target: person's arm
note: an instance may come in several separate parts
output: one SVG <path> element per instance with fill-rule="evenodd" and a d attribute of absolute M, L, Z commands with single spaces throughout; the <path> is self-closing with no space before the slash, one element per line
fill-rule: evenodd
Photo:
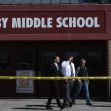
<path fill-rule="evenodd" d="M 61 65 L 63 68 L 67 68 L 65 67 L 70 64 L 69 61 L 63 61 Z"/>
<path fill-rule="evenodd" d="M 88 77 L 88 69 L 89 68 L 85 67 L 87 71 L 85 72 L 87 72 L 86 76 Z M 86 81 L 89 83 L 89 80 Z"/>
<path fill-rule="evenodd" d="M 54 71 L 53 64 L 50 64 L 49 71 L 50 71 L 50 75 L 51 77 L 54 76 L 55 72 Z"/>
<path fill-rule="evenodd" d="M 88 68 L 86 67 L 85 66 L 87 74 L 86 75 L 88 78 Z"/>
<path fill-rule="evenodd" d="M 63 61 L 61 65 L 61 66 L 63 69 L 66 65 L 66 61 Z"/>
<path fill-rule="evenodd" d="M 76 72 L 75 76 L 79 76 L 78 75 L 80 71 L 80 67 L 78 67 L 76 68 Z"/>
<path fill-rule="evenodd" d="M 63 61 L 61 65 L 62 69 L 62 72 L 64 76 L 67 76 L 67 71 L 66 68 L 68 64 L 69 66 L 69 62 L 65 61 Z"/>
<path fill-rule="evenodd" d="M 78 77 L 80 71 L 80 67 L 77 67 L 76 70 L 75 76 Z M 78 80 L 78 82 L 81 82 L 81 80 Z"/>
<path fill-rule="evenodd" d="M 66 77 L 66 64 L 67 66 L 66 61 L 63 61 L 61 65 L 62 71 L 63 76 Z M 67 80 L 64 80 L 65 83 L 67 83 Z"/>
<path fill-rule="evenodd" d="M 61 65 L 61 70 L 64 77 L 65 75 L 65 61 L 63 61 Z"/>
<path fill-rule="evenodd" d="M 73 76 L 75 77 L 76 74 L 74 73 L 76 73 L 75 68 L 74 62 L 73 64 L 72 62 L 73 70 Z"/>

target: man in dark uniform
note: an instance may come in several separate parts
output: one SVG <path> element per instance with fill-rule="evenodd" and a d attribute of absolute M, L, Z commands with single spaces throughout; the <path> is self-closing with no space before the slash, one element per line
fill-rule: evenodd
<path fill-rule="evenodd" d="M 92 105 L 89 95 L 89 87 L 88 89 L 89 81 L 87 80 L 78 80 L 78 85 L 77 83 L 78 87 L 75 89 L 77 89 L 73 95 L 72 103 L 75 104 L 75 100 L 80 92 L 81 90 L 82 89 L 84 96 L 86 100 L 86 104 L 88 105 Z M 87 77 L 88 75 L 88 70 L 86 66 L 85 67 L 86 61 L 86 60 L 82 58 L 80 61 L 80 65 L 81 66 L 77 67 L 76 74 L 76 76 L 81 77 Z"/>
<path fill-rule="evenodd" d="M 52 109 L 50 106 L 51 102 L 54 96 L 56 99 L 56 101 L 58 105 L 58 108 L 59 106 L 61 110 L 65 107 L 61 104 L 59 94 L 59 83 L 58 85 L 59 81 L 57 80 L 50 80 L 49 82 L 50 86 L 50 90 L 49 97 L 47 102 L 46 109 Z M 50 77 L 57 77 L 61 76 L 61 72 L 59 64 L 60 60 L 61 59 L 57 56 L 56 55 L 53 59 L 53 63 L 51 65 L 50 63 L 49 69 L 49 73 Z"/>

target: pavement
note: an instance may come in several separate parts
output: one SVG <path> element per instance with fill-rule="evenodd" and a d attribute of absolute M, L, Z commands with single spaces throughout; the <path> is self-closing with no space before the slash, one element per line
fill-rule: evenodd
<path fill-rule="evenodd" d="M 45 106 L 46 106 L 47 99 L 0 99 L 0 111 L 45 111 L 49 111 L 47 110 L 46 110 Z M 111 102 L 105 102 L 101 101 L 103 102 L 97 101 L 92 101 L 93 105 L 94 106 L 89 106 L 85 104 L 85 100 L 79 100 L 81 99 L 77 100 L 76 99 L 76 104 L 71 107 L 72 108 L 66 107 L 68 108 L 63 109 L 63 111 L 111 111 Z M 58 108 L 56 103 L 55 100 L 53 100 L 51 105 L 53 109 L 54 110 L 49 110 L 51 111 L 60 111 L 60 108 Z"/>

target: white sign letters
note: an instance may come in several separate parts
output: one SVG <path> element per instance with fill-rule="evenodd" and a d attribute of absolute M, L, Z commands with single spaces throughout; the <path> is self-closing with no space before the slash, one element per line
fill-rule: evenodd
<path fill-rule="evenodd" d="M 35 18 L 29 17 L 22 17 L 24 18 L 20 17 L 16 18 L 17 17 L 13 17 L 12 19 L 11 17 L 11 24 L 10 28 L 14 29 L 27 28 L 27 29 L 32 28 L 44 28 L 42 29 L 47 28 L 48 30 L 48 28 L 50 29 L 54 27 L 59 28 L 85 28 L 83 27 L 88 28 L 99 28 L 101 26 L 99 22 L 99 18 L 97 17 L 58 17 L 55 19 L 52 18 L 54 17 L 33 17 Z M 7 28 L 9 19 L 7 18 L 0 18 L 0 28 L 4 28 L 3 29 Z"/>

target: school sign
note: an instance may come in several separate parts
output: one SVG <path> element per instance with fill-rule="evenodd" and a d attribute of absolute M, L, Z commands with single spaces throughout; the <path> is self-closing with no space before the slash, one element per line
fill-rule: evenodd
<path fill-rule="evenodd" d="M 61 33 L 59 34 L 66 33 L 105 33 L 105 15 L 103 11 L 89 11 L 85 12 L 79 11 L 69 11 L 71 12 L 63 11 L 50 11 L 52 12 L 46 11 L 33 11 L 35 12 L 19 11 L 15 12 L 9 11 L 11 12 L 0 12 L 0 33 L 3 34 L 52 34 Z"/>

